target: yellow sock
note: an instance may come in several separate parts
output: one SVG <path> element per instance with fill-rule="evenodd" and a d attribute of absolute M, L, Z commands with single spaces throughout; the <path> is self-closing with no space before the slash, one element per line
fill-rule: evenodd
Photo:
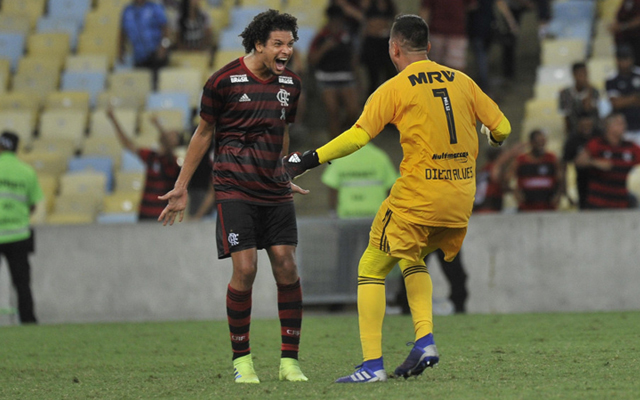
<path fill-rule="evenodd" d="M 382 357 L 382 327 L 386 308 L 385 281 L 386 276 L 397 262 L 396 258 L 390 256 L 376 248 L 369 246 L 365 251 L 360 261 L 358 270 L 359 274 L 358 281 L 358 308 L 360 335 L 364 361 L 376 359 Z"/>
<path fill-rule="evenodd" d="M 416 340 L 433 332 L 432 304 L 432 296 L 433 288 L 432 281 L 426 266 L 422 265 L 409 265 L 407 261 L 402 260 L 399 265 L 402 271 L 405 283 L 408 300 L 413 320 Z"/>

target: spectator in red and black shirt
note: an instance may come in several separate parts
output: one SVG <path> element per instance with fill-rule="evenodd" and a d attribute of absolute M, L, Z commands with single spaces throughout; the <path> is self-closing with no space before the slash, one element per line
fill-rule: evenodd
<path fill-rule="evenodd" d="M 605 118 L 605 136 L 592 139 L 577 157 L 575 163 L 577 167 L 590 167 L 587 202 L 588 208 L 628 208 L 634 203 L 626 186 L 627 177 L 630 171 L 635 165 L 640 164 L 640 147 L 634 143 L 623 139 L 626 129 L 626 123 L 624 115 L 619 113 L 615 113 Z"/>
<path fill-rule="evenodd" d="M 118 122 L 112 109 L 108 109 L 107 114 L 115 129 L 116 134 L 123 147 L 139 156 L 146 167 L 145 184 L 139 210 L 139 220 L 157 220 L 165 206 L 167 202 L 158 198 L 172 188 L 175 181 L 180 171 L 176 158 L 173 152 L 175 148 L 179 143 L 179 136 L 177 132 L 163 130 L 155 116 L 151 120 L 160 132 L 159 140 L 160 148 L 158 152 L 147 148 L 138 148 L 134 142 L 124 134 Z"/>
<path fill-rule="evenodd" d="M 293 53 L 293 45 L 297 38 L 297 21 L 293 16 L 270 10 L 257 15 L 241 34 L 247 55 L 231 62 L 212 75 L 204 87 L 201 103 L 201 120 L 189 144 L 183 167 L 172 191 L 160 198 L 170 201 L 158 220 L 172 225 L 177 216 L 181 221 L 187 202 L 187 187 L 198 164 L 214 139 L 214 185 L 217 210 L 217 245 L 219 258 L 232 257 L 233 272 L 227 290 L 227 307 L 236 383 L 259 383 L 253 366 L 249 342 L 252 285 L 256 276 L 258 249 L 267 249 L 277 287 L 282 344 L 281 349 L 280 380 L 307 381 L 298 364 L 298 353 L 302 315 L 302 294 L 296 263 L 297 228 L 292 191 L 306 193 L 291 182 L 282 165 L 282 157 L 288 153 L 289 125 L 295 120 L 301 88 L 300 78 L 286 67 Z"/>
<path fill-rule="evenodd" d="M 476 178 L 476 193 L 474 203 L 473 213 L 490 213 L 501 212 L 503 208 L 503 195 L 509 189 L 507 179 L 507 175 L 508 167 L 515 157 L 523 151 L 527 143 L 519 143 L 508 149 L 489 147 L 486 154 L 487 160 L 485 164 L 478 170 Z"/>
<path fill-rule="evenodd" d="M 514 194 L 518 203 L 519 211 L 555 210 L 559 202 L 560 192 L 561 170 L 556 156 L 546 150 L 546 134 L 540 130 L 533 130 L 529 136 L 530 151 L 517 157 L 514 170 L 517 180 L 517 186 Z"/>

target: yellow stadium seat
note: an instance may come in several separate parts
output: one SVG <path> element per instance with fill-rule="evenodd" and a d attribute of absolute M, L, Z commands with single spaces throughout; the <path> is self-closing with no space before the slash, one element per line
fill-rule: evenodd
<path fill-rule="evenodd" d="M 88 92 L 57 91 L 59 92 L 53 92 L 48 95 L 45 101 L 44 107 L 48 110 L 59 109 L 70 109 L 79 110 L 87 112 L 89 111 L 90 96 Z"/>
<path fill-rule="evenodd" d="M 79 146 L 85 134 L 87 122 L 87 112 L 79 110 L 67 109 L 61 110 L 45 110 L 41 115 L 39 132 L 41 138 L 64 139 L 72 140 Z"/>
<path fill-rule="evenodd" d="M 120 166 L 122 151 L 122 147 L 117 138 L 105 136 L 89 136 L 84 142 L 82 152 L 83 156 L 103 156 L 108 157 L 112 160 L 114 169 L 118 169 Z"/>
<path fill-rule="evenodd" d="M 292 7 L 298 9 L 309 9 L 318 10 L 321 12 L 323 12 L 329 4 L 329 0 L 287 0 L 288 7 Z"/>
<path fill-rule="evenodd" d="M 3 14 L 12 15 L 21 15 L 27 17 L 31 28 L 35 26 L 39 17 L 43 15 L 45 7 L 45 0 L 2 0 L 2 10 Z"/>
<path fill-rule="evenodd" d="M 554 99 L 528 99 L 525 104 L 525 118 L 542 119 L 555 116 L 560 114 L 558 101 Z"/>
<path fill-rule="evenodd" d="M 213 65 L 212 72 L 214 72 L 218 70 L 233 60 L 237 58 L 241 57 L 245 55 L 244 49 L 235 49 L 233 50 L 220 50 L 215 53 L 214 61 Z"/>
<path fill-rule="evenodd" d="M 20 109 L 16 110 L 0 110 L 0 132 L 5 130 L 13 132 L 20 137 L 19 150 L 29 146 L 33 138 L 33 134 L 35 127 L 35 117 L 33 111 L 25 109 Z"/>
<path fill-rule="evenodd" d="M 0 16 L 0 32 L 14 32 L 23 34 L 26 38 L 33 27 L 31 25 L 30 18 L 26 15 L 18 15 L 2 13 Z"/>
<path fill-rule="evenodd" d="M 305 7 L 293 6 L 289 5 L 285 10 L 285 12 L 295 16 L 298 22 L 298 27 L 309 27 L 314 28 L 318 30 L 324 26 L 326 22 L 326 19 L 323 8 Z"/>
<path fill-rule="evenodd" d="M 185 92 L 189 94 L 190 107 L 197 107 L 200 103 L 201 94 L 205 81 L 203 78 L 203 72 L 196 68 L 188 68 L 171 67 L 161 69 L 159 73 L 158 92 Z"/>
<path fill-rule="evenodd" d="M 117 192 L 104 197 L 101 211 L 107 213 L 137 212 L 138 211 L 142 193 L 129 191 L 130 192 Z"/>
<path fill-rule="evenodd" d="M 597 89 L 601 91 L 605 89 L 606 81 L 612 75 L 617 72 L 617 67 L 615 58 L 611 57 L 604 57 L 600 58 L 591 58 L 587 63 L 587 67 L 590 81 Z"/>
<path fill-rule="evenodd" d="M 211 27 L 214 32 L 218 33 L 224 29 L 229 25 L 229 9 L 224 7 L 217 7 L 205 9 L 205 12 L 209 15 L 211 22 Z"/>
<path fill-rule="evenodd" d="M 33 167 L 38 174 L 48 174 L 56 176 L 60 175 L 67 169 L 68 157 L 63 154 L 43 151 L 31 151 L 28 153 L 20 153 L 18 157 Z"/>
<path fill-rule="evenodd" d="M 36 103 L 40 106 L 48 94 L 57 90 L 59 85 L 59 74 L 55 73 L 31 74 L 33 73 L 19 73 L 13 76 L 12 90 L 28 93 L 31 97 L 31 101 Z"/>
<path fill-rule="evenodd" d="M 59 154 L 69 160 L 76 153 L 76 142 L 73 140 L 61 138 L 44 138 L 40 137 L 33 140 L 30 146 L 31 152 L 44 153 Z"/>
<path fill-rule="evenodd" d="M 539 100 L 553 100 L 558 101 L 560 91 L 568 86 L 563 83 L 554 83 L 540 84 L 536 83 L 534 86 L 534 99 Z"/>
<path fill-rule="evenodd" d="M 545 131 L 549 139 L 563 139 L 565 134 L 565 120 L 563 116 L 558 114 L 542 118 L 533 117 L 524 119 L 522 124 L 521 137 L 523 141 L 528 141 L 529 134 L 535 129 L 541 129 Z"/>
<path fill-rule="evenodd" d="M 175 51 L 170 54 L 170 67 L 194 68 L 200 70 L 204 76 L 210 69 L 211 56 L 207 53 L 201 52 Z"/>
<path fill-rule="evenodd" d="M 122 9 L 126 6 L 132 2 L 129 0 L 96 0 L 96 10 L 97 10 L 103 13 L 110 12 L 114 12 L 119 15 Z"/>
<path fill-rule="evenodd" d="M 138 171 L 117 171 L 115 177 L 115 192 L 121 193 L 130 192 L 141 193 L 144 188 L 145 180 L 145 176 L 144 172 Z"/>
<path fill-rule="evenodd" d="M 142 108 L 145 100 L 136 94 L 118 94 L 108 91 L 104 91 L 98 95 L 96 103 L 96 108 L 101 109 L 99 108 L 105 109 L 109 107 L 116 109 L 129 109 L 136 110 Z"/>
<path fill-rule="evenodd" d="M 59 177 L 54 175 L 44 174 L 38 174 L 38 180 L 45 198 L 45 210 L 47 214 L 52 210 L 57 193 L 59 185 Z"/>
<path fill-rule="evenodd" d="M 66 213 L 58 213 L 56 212 L 51 214 L 46 217 L 46 223 L 53 225 L 73 225 L 90 224 L 95 222 L 95 213 L 80 213 L 76 212 Z"/>
<path fill-rule="evenodd" d="M 152 90 L 152 72 L 146 69 L 135 69 L 131 70 L 114 73 L 109 76 L 109 92 L 116 95 L 123 96 L 136 96 L 143 105 L 145 103 L 147 96 Z"/>
<path fill-rule="evenodd" d="M 56 32 L 47 32 L 45 33 L 35 33 L 30 35 L 27 40 L 27 54 L 34 56 L 45 56 L 62 61 L 65 59 L 70 50 L 70 38 L 68 33 Z"/>
<path fill-rule="evenodd" d="M 103 196 L 97 196 L 90 193 L 61 194 L 55 199 L 53 209 L 54 213 L 68 214 L 72 213 L 87 214 L 97 214 L 102 204 Z"/>
<path fill-rule="evenodd" d="M 54 75 L 59 75 L 62 68 L 62 60 L 58 58 L 52 58 L 48 56 L 38 55 L 27 55 L 19 60 L 17 72 L 19 74 L 25 74 L 38 75 L 45 74 L 53 76 Z"/>
<path fill-rule="evenodd" d="M 541 58 L 541 64 L 546 66 L 557 65 L 571 65 L 572 63 L 586 60 L 587 50 L 587 44 L 585 40 L 579 39 L 546 39 L 542 41 Z"/>
<path fill-rule="evenodd" d="M 6 92 L 8 87 L 9 79 L 11 75 L 10 65 L 10 61 L 7 59 L 0 59 L 0 95 Z"/>
<path fill-rule="evenodd" d="M 163 110 L 145 111 L 141 113 L 140 126 L 140 136 L 147 136 L 151 135 L 157 139 L 159 133 L 157 129 L 151 121 L 151 117 L 155 114 L 158 118 L 160 123 L 164 129 L 168 131 L 173 130 L 180 132 L 183 132 L 183 112 L 177 109 L 161 109 Z"/>
<path fill-rule="evenodd" d="M 65 70 L 70 71 L 87 71 L 108 72 L 108 57 L 103 54 L 86 54 L 82 55 L 68 55 L 65 64 Z"/>
<path fill-rule="evenodd" d="M 242 7 L 255 8 L 265 8 L 265 9 L 269 8 L 277 10 L 283 10 L 283 1 L 279 0 L 241 0 Z"/>
<path fill-rule="evenodd" d="M 89 32 L 84 32 L 79 35 L 77 54 L 81 55 L 88 54 L 99 54 L 106 55 L 110 68 L 113 64 L 117 56 L 118 46 L 118 41 L 114 39 L 113 32 L 107 31 L 93 31 Z"/>
<path fill-rule="evenodd" d="M 97 137 L 118 140 L 113 125 L 106 115 L 105 109 L 98 108 L 91 113 L 89 132 L 90 137 Z M 133 138 L 136 134 L 138 122 L 138 112 L 134 109 L 123 109 L 114 109 L 115 116 L 122 130 L 128 137 Z"/>
<path fill-rule="evenodd" d="M 104 173 L 91 170 L 85 170 L 80 172 L 75 172 L 63 174 L 60 178 L 60 196 L 83 196 L 81 195 L 96 197 L 101 201 L 105 194 L 105 190 L 107 179 L 107 175 Z"/>
<path fill-rule="evenodd" d="M 2 94 L 0 94 L 0 110 L 24 109 L 33 111 L 35 115 L 39 110 L 41 102 L 36 99 L 28 92 L 24 92 L 14 89 L 13 91 Z"/>
<path fill-rule="evenodd" d="M 114 40 L 118 40 L 120 19 L 120 14 L 116 14 L 109 12 L 92 11 L 86 15 L 84 29 L 85 32 L 102 31 L 108 31 L 112 33 Z"/>

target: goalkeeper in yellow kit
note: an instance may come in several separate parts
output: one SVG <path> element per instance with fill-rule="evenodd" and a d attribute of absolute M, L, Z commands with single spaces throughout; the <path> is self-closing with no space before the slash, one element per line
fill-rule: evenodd
<path fill-rule="evenodd" d="M 358 307 L 360 334 L 364 361 L 353 374 L 340 378 L 336 382 L 366 382 L 385 381 L 387 377 L 382 358 L 382 327 L 386 304 L 384 280 L 395 264 L 399 262 L 404 278 L 415 331 L 415 342 L 406 360 L 395 369 L 395 375 L 407 377 L 421 374 L 425 368 L 434 366 L 440 359 L 433 337 L 432 300 L 432 282 L 424 261 L 425 255 L 439 248 L 445 253 L 445 260 L 451 261 L 459 251 L 466 233 L 475 193 L 476 158 L 478 153 L 477 120 L 482 123 L 481 131 L 492 146 L 499 146 L 511 132 L 510 124 L 498 107 L 467 75 L 429 60 L 429 29 L 425 21 L 415 15 L 402 15 L 397 17 L 392 27 L 389 44 L 389 54 L 399 73 L 379 87 L 369 98 L 360 117 L 354 126 L 317 150 L 291 154 L 282 161 L 291 179 L 321 164 L 347 155 L 359 149 L 382 131 L 386 124 L 391 123 L 398 127 L 403 153 L 399 177 L 379 210 L 371 227 L 370 240 L 358 266 Z"/>

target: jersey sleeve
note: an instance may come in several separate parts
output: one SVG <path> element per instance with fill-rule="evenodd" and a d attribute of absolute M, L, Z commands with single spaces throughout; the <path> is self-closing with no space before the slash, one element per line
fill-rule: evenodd
<path fill-rule="evenodd" d="M 203 89 L 203 93 L 201 99 L 201 109 L 200 114 L 201 118 L 211 124 L 214 124 L 222 111 L 223 103 L 223 97 L 221 92 L 217 86 L 217 74 L 214 74 L 206 83 Z"/>
<path fill-rule="evenodd" d="M 469 79 L 470 91 L 472 92 L 475 99 L 475 104 L 476 118 L 492 131 L 496 129 L 504 117 L 504 115 L 495 102 L 478 87 L 476 83 Z"/>
<path fill-rule="evenodd" d="M 363 111 L 356 124 L 367 132 L 371 138 L 376 137 L 383 129 L 387 124 L 393 121 L 395 114 L 397 102 L 397 97 L 394 90 L 387 82 L 379 87 L 368 99 L 364 107 Z"/>

